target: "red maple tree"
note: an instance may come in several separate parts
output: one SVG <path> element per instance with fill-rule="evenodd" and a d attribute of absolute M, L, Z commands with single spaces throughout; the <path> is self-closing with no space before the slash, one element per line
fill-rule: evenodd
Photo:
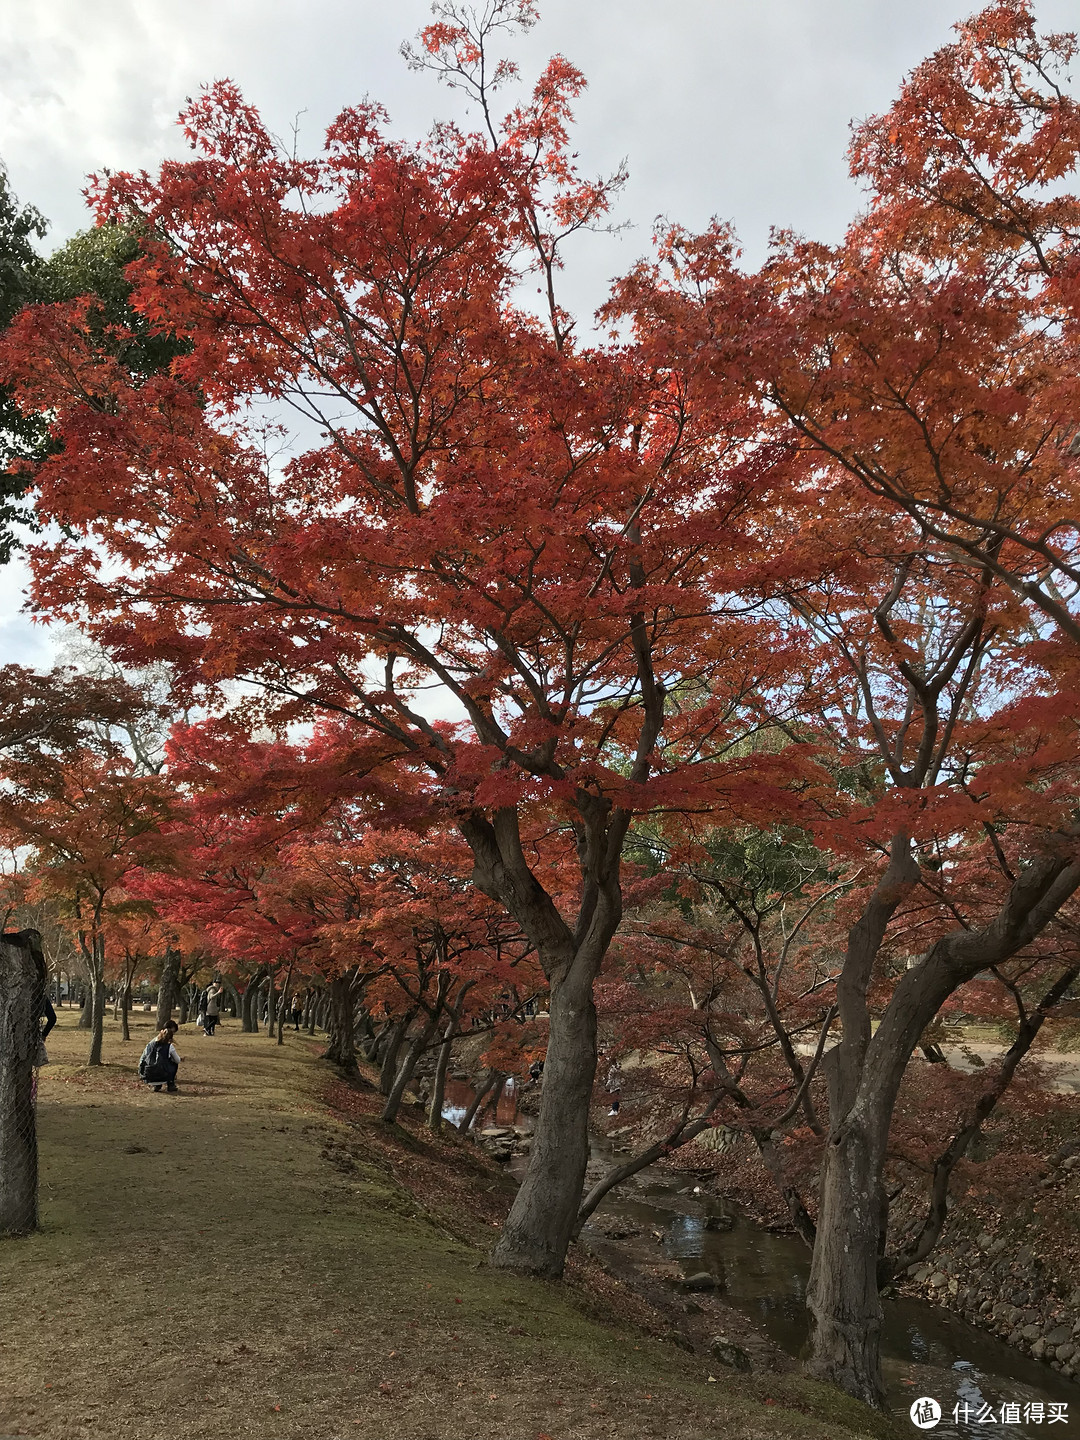
<path fill-rule="evenodd" d="M 891 1121 L 907 1063 L 941 1004 L 981 970 L 1027 963 L 1045 941 L 1052 969 L 1036 982 L 1049 1003 L 1072 970 L 1069 905 L 1080 883 L 1075 802 L 1080 458 L 1075 442 L 1080 393 L 1078 198 L 1064 187 L 1080 156 L 1080 108 L 1058 81 L 1075 48 L 1071 37 L 1039 37 L 1025 0 L 1003 0 L 958 28 L 957 39 L 915 70 L 892 110 L 855 131 L 852 171 L 872 188 L 867 209 L 835 247 L 783 234 L 758 274 L 740 272 L 728 232 L 668 233 L 658 263 L 640 267 L 622 287 L 614 313 L 632 315 L 660 364 L 698 365 L 707 352 L 720 394 L 738 383 L 759 402 L 757 442 L 782 449 L 799 500 L 798 537 L 807 568 L 784 602 L 807 659 L 801 717 L 791 733 L 832 751 L 855 807 L 814 828 L 824 844 L 879 853 L 875 884 L 862 894 L 846 937 L 836 990 L 842 1038 L 829 1056 L 830 1116 L 810 1291 L 814 1371 L 880 1404 L 878 1283 L 931 1245 L 942 1220 L 949 1167 L 973 1132 L 965 1119 L 937 1169 L 930 1211 L 916 1238 L 892 1257 L 881 1255 L 888 1210 L 883 1179 Z"/>
<path fill-rule="evenodd" d="M 546 328 L 518 302 L 523 269 L 554 285 L 562 237 L 604 214 L 608 190 L 579 179 L 566 130 L 582 76 L 557 56 L 524 103 L 495 119 L 483 60 L 492 32 L 458 17 L 423 33 L 426 57 L 482 97 L 490 127 L 481 135 L 442 125 L 418 147 L 387 138 L 376 105 L 344 111 L 314 158 L 285 154 L 231 83 L 213 85 L 182 117 L 195 156 L 150 176 L 114 176 L 95 187 L 100 216 L 136 217 L 151 242 L 130 272 L 135 310 L 188 341 L 191 351 L 141 384 L 93 347 L 80 305 L 25 311 L 5 349 L 24 402 L 51 412 L 63 448 L 38 474 L 40 510 L 65 536 L 35 551 L 37 601 L 57 614 L 86 613 L 94 633 L 127 661 L 169 660 L 189 687 L 241 678 L 258 688 L 278 724 L 316 710 L 347 716 L 411 775 L 424 771 L 431 797 L 472 850 L 474 885 L 505 908 L 535 948 L 551 989 L 551 1019 L 543 1101 L 528 1171 L 496 1253 L 500 1264 L 560 1274 L 588 1160 L 587 1115 L 596 1057 L 592 988 L 621 917 L 620 857 L 633 817 L 661 807 L 772 815 L 783 805 L 778 783 L 799 772 L 800 755 L 740 752 L 735 743 L 760 721 L 747 695 L 783 672 L 788 651 L 767 618 L 750 618 L 734 592 L 754 571 L 780 566 L 761 515 L 773 501 L 772 457 L 745 458 L 746 404 L 623 345 L 580 346 L 551 289 Z M 266 397 L 302 415 L 304 452 L 278 465 L 250 421 L 249 403 Z M 555 836 L 578 878 L 560 904 L 546 887 L 524 832 L 533 824 Z M 532 15 L 524 2 L 492 11 L 492 26 Z"/>

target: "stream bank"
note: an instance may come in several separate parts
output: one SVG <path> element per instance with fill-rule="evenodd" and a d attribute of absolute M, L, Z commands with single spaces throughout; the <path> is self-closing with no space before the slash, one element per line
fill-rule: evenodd
<path fill-rule="evenodd" d="M 730 1202 L 709 1192 L 709 1181 L 691 1172 L 650 1166 L 608 1195 L 581 1234 L 581 1243 L 616 1277 L 671 1319 L 672 1339 L 730 1369 L 759 1371 L 796 1369 L 808 1335 L 806 1292 L 811 1255 L 795 1235 L 763 1226 Z M 1046 1420 L 1024 1417 L 1050 1414 L 1049 1405 L 1065 1406 L 1067 1418 L 1055 1435 L 1080 1437 L 1080 1388 L 1066 1371 L 1074 1359 L 1045 1354 L 1052 1340 L 1065 1349 L 1078 1340 L 1058 1336 L 1062 1322 L 1054 1305 L 1038 1312 L 1048 1330 L 1044 1348 L 1027 1353 L 1009 1341 L 1019 1323 L 993 1335 L 947 1307 L 912 1293 L 898 1293 L 884 1299 L 883 1366 L 891 1412 L 907 1427 L 910 1402 L 923 1395 L 936 1397 L 944 1415 L 934 1433 L 955 1440 L 987 1440 L 1043 1434 Z M 508 1089 L 477 1139 L 517 1177 L 526 1167 L 530 1117 L 521 1111 L 516 1093 Z M 927 1287 L 936 1302 L 947 1294 L 959 1312 L 974 1284 L 974 1269 L 984 1251 L 962 1255 L 973 1274 L 965 1285 L 953 1274 Z M 589 1182 L 622 1157 L 622 1136 L 593 1136 Z M 447 1117 L 460 1119 L 472 1091 L 460 1081 L 448 1097 Z M 1028 1257 L 998 1250 L 993 1258 L 1012 1283 Z M 989 1267 L 982 1266 L 982 1292 L 993 1286 Z M 1012 1405 L 1019 1411 L 1016 1422 L 1000 1420 Z M 932 1260 L 952 1265 L 948 1250 Z M 904 1288 L 913 1292 L 919 1283 L 913 1275 Z M 946 1272 L 934 1267 L 924 1282 Z"/>
<path fill-rule="evenodd" d="M 911 1268 L 899 1283 L 905 1293 L 923 1295 L 1071 1379 L 1080 1375 L 1080 1141 L 1076 1134 L 1076 1109 L 1067 1101 L 1080 1092 L 1080 1054 L 1058 1048 L 1040 1051 L 1035 1081 L 1045 1097 L 1038 1108 L 997 1116 L 1024 1184 L 1006 1181 L 999 1188 L 980 1183 L 955 1185 L 942 1238 L 925 1263 Z M 972 1043 L 941 1047 L 951 1067 L 969 1071 L 1000 1059 L 1005 1047 L 999 1044 Z M 898 1224 L 910 1224 L 916 1217 L 897 1206 Z M 993 1147 L 982 1158 L 993 1162 Z"/>
<path fill-rule="evenodd" d="M 960 1315 L 974 1325 L 1000 1336 L 1009 1346 L 1026 1353 L 1072 1380 L 1080 1371 L 1080 1287 L 1052 1274 L 1030 1244 L 1011 1245 L 1005 1237 L 983 1232 L 973 1239 L 948 1235 L 924 1264 L 913 1268 L 900 1287 L 908 1293 L 919 1293 Z"/>
<path fill-rule="evenodd" d="M 766 1230 L 734 1207 L 703 1192 L 695 1197 L 691 1176 L 643 1172 L 638 1181 L 600 1206 L 589 1229 L 620 1248 L 628 1241 L 608 1239 L 604 1232 L 624 1235 L 632 1226 L 640 1230 L 632 1244 L 651 1239 L 658 1257 L 677 1266 L 683 1280 L 705 1271 L 716 1285 L 713 1293 L 745 1320 L 739 1341 L 756 1369 L 754 1350 L 744 1337 L 754 1331 L 791 1358 L 802 1355 L 809 1333 L 806 1299 L 810 1253 L 795 1235 Z M 1042 1434 L 1045 1421 L 1002 1425 L 999 1419 L 1004 1405 L 1067 1405 L 1069 1420 L 1056 1434 L 1080 1436 L 1080 1386 L 937 1304 L 902 1293 L 885 1297 L 882 1360 L 890 1408 L 905 1425 L 911 1400 L 925 1394 L 937 1398 L 945 1415 L 935 1434 L 963 1440 L 988 1440 L 992 1437 Z M 971 1412 L 968 1422 L 953 1423 L 953 1407 L 968 1405 Z M 980 1426 L 974 1418 L 988 1405 L 996 1418 Z"/>

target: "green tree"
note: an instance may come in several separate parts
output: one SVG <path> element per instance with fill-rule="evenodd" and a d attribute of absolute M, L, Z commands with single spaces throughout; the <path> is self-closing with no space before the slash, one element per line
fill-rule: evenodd
<path fill-rule="evenodd" d="M 129 303 L 133 288 L 126 277 L 126 267 L 139 256 L 140 248 L 137 228 L 107 221 L 77 234 L 50 256 L 42 268 L 42 300 L 63 301 L 91 294 L 101 302 L 91 316 L 91 330 L 102 349 L 118 358 L 137 381 L 166 368 L 174 357 L 188 347 L 171 333 L 157 330 L 146 317 L 136 312 Z"/>
<path fill-rule="evenodd" d="M 45 259 L 32 243 L 45 237 L 49 223 L 33 206 L 23 205 L 11 191 L 5 172 L 0 167 L 0 332 L 28 305 L 69 300 L 88 294 L 99 300 L 89 319 L 89 330 L 102 350 L 121 360 L 136 382 L 166 367 L 183 346 L 174 336 L 155 330 L 150 321 L 132 309 L 126 267 L 139 254 L 138 236 L 132 227 L 106 222 L 79 233 Z M 33 525 L 33 510 L 24 502 L 36 466 L 54 447 L 46 415 L 18 407 L 9 388 L 0 386 L 0 564 L 5 563 L 18 543 L 13 524 Z"/>
<path fill-rule="evenodd" d="M 48 224 L 34 207 L 22 205 L 11 191 L 5 171 L 0 166 L 0 330 L 5 328 L 23 306 L 43 298 L 44 262 L 34 247 L 33 240 L 44 236 Z M 6 562 L 15 543 L 11 525 L 24 511 L 19 502 L 26 488 L 25 475 L 12 471 L 12 465 L 41 454 L 47 441 L 47 428 L 43 416 L 20 411 L 9 387 L 0 386 L 0 563 Z"/>

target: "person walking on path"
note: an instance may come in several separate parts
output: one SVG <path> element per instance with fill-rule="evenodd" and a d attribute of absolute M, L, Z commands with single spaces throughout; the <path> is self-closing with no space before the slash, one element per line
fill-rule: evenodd
<path fill-rule="evenodd" d="M 291 1009 L 290 1013 L 294 1024 L 294 1030 L 299 1031 L 301 1022 L 303 1018 L 303 1003 L 299 994 L 294 994 L 291 1003 Z"/>
<path fill-rule="evenodd" d="M 220 999 L 222 992 L 222 986 L 216 982 L 211 984 L 206 993 L 206 1002 L 204 1018 L 204 1034 L 211 1037 L 213 1036 L 220 1017 Z"/>
<path fill-rule="evenodd" d="M 139 1061 L 138 1072 L 143 1081 L 156 1092 L 160 1092 L 164 1084 L 169 1093 L 177 1093 L 176 1079 L 180 1058 L 173 1041 L 177 1028 L 176 1023 L 169 1020 L 146 1046 Z"/>

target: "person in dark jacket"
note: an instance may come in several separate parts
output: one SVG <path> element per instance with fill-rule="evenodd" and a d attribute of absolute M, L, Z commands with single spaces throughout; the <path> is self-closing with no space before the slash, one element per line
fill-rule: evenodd
<path fill-rule="evenodd" d="M 40 1038 L 37 1055 L 35 1059 L 35 1067 L 39 1068 L 49 1063 L 47 1052 L 45 1045 L 45 1040 L 57 1022 L 57 1016 L 47 992 L 43 992 L 41 1006 L 39 1012 Z"/>
<path fill-rule="evenodd" d="M 43 1042 L 57 1022 L 56 1012 L 47 993 L 43 995 L 39 1018 L 44 1022 L 41 1028 L 41 1037 Z"/>
<path fill-rule="evenodd" d="M 171 1093 L 177 1093 L 176 1076 L 181 1058 L 172 1042 L 177 1028 L 175 1022 L 169 1021 L 146 1046 L 139 1061 L 138 1073 L 145 1083 L 159 1093 L 163 1086 Z"/>

